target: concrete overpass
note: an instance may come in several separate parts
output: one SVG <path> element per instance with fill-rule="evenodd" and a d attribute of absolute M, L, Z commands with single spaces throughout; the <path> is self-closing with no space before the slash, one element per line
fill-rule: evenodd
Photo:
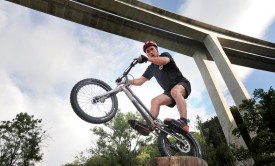
<path fill-rule="evenodd" d="M 236 73 L 232 68 L 232 64 L 234 64 L 267 71 L 275 72 L 275 44 L 270 42 L 247 36 L 191 19 L 147 4 L 136 0 L 6 0 L 14 3 L 36 10 L 71 21 L 94 28 L 142 42 L 149 40 L 153 40 L 157 42 L 159 46 L 188 56 L 193 57 L 201 73 L 218 116 L 228 143 L 236 143 L 240 145 L 245 145 L 242 138 L 236 138 L 231 135 L 232 129 L 236 127 L 234 119 L 224 98 L 208 63 L 210 60 L 215 62 L 236 104 L 239 105 L 243 99 L 250 98 L 245 88 Z"/>

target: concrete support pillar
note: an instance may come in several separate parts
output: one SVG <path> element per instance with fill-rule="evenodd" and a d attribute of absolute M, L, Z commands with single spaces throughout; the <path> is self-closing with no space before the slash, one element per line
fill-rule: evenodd
<path fill-rule="evenodd" d="M 247 149 L 247 147 L 242 137 L 237 137 L 233 135 L 232 134 L 232 130 L 236 128 L 237 127 L 234 119 L 231 113 L 228 105 L 222 93 L 221 89 L 218 85 L 216 80 L 206 58 L 206 57 L 205 53 L 199 50 L 197 50 L 193 56 L 194 59 L 198 67 L 204 81 L 213 104 L 220 123 L 228 144 L 235 144 L 238 146 L 242 146 Z"/>
<path fill-rule="evenodd" d="M 249 99 L 250 99 L 250 97 L 247 91 L 242 82 L 236 73 L 232 65 L 224 51 L 218 39 L 215 35 L 210 34 L 204 39 L 204 43 L 213 59 L 221 74 L 227 86 L 236 105 L 238 106 L 242 104 L 242 100 Z M 255 137 L 256 135 L 255 133 L 251 132 L 249 134 L 251 138 Z M 241 115 L 244 116 L 245 112 L 240 112 Z"/>
<path fill-rule="evenodd" d="M 229 60 L 222 47 L 216 36 L 210 34 L 209 36 L 208 34 L 204 40 L 204 43 L 206 47 L 211 55 L 223 78 L 229 90 L 236 105 L 239 106 L 242 102 L 242 100 L 247 99 L 251 98 L 250 97 L 247 91 L 242 82 L 234 70 L 230 61 Z"/>

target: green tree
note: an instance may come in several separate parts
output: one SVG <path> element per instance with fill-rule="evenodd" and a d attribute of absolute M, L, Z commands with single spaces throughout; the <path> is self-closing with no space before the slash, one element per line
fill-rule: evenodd
<path fill-rule="evenodd" d="M 83 153 L 79 154 L 73 164 L 66 164 L 66 166 L 77 166 L 81 165 L 88 166 L 107 166 L 112 165 L 117 166 L 140 165 L 145 165 L 150 158 L 161 155 L 157 152 L 157 147 L 158 146 L 154 145 L 155 140 L 153 136 L 146 137 L 142 136 L 132 129 L 128 123 L 128 119 L 138 119 L 138 116 L 132 113 L 127 113 L 126 115 L 120 112 L 118 112 L 114 119 L 108 123 L 104 123 L 103 126 L 98 126 L 91 129 L 93 135 L 97 137 L 97 140 L 93 147 L 89 148 L 87 153 Z"/>
<path fill-rule="evenodd" d="M 11 121 L 2 121 L 0 125 L 0 166 L 7 166 L 18 165 L 27 166 L 34 165 L 34 163 L 42 160 L 43 154 L 41 151 L 41 147 L 42 143 L 46 137 L 46 132 L 42 129 L 41 125 L 42 119 L 34 119 L 34 117 L 29 115 L 26 113 L 20 113 L 16 115 L 16 118 Z"/>
<path fill-rule="evenodd" d="M 227 145 L 226 140 L 219 122 L 217 117 L 211 118 L 212 119 L 205 121 L 207 122 L 202 122 L 200 118 L 198 116 L 197 118 L 197 128 L 199 129 L 200 133 L 194 133 L 192 134 L 196 137 L 200 144 L 202 149 L 203 154 L 203 158 L 207 161 L 208 165 L 215 166 L 221 166 L 219 165 L 227 166 L 225 165 L 230 166 L 235 165 L 234 162 L 235 160 L 233 155 L 230 150 L 229 146 Z"/>
<path fill-rule="evenodd" d="M 240 149 L 235 148 L 235 152 L 241 161 L 242 160 L 253 157 L 255 165 L 270 165 L 275 164 L 275 104 L 275 92 L 272 87 L 266 92 L 264 92 L 263 89 L 256 89 L 253 94 L 254 96 L 253 98 L 248 100 L 244 100 L 242 104 L 238 107 L 232 107 L 240 112 L 244 112 L 243 120 L 241 124 L 238 124 L 238 130 L 235 130 L 233 134 L 238 135 L 236 136 L 242 135 L 243 130 L 246 130 L 251 133 L 255 133 L 256 136 L 245 141 L 248 145 L 248 150 Z"/>

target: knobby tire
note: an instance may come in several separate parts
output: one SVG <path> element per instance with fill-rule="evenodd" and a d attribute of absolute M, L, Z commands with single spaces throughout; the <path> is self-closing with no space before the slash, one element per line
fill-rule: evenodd
<path fill-rule="evenodd" d="M 168 134 L 164 132 L 160 132 L 158 138 L 158 148 L 162 156 L 192 156 L 200 158 L 202 157 L 201 150 L 199 145 L 195 139 L 190 133 L 182 132 L 176 131 L 178 132 L 173 131 L 188 143 L 187 144 L 187 145 L 180 142 Z"/>

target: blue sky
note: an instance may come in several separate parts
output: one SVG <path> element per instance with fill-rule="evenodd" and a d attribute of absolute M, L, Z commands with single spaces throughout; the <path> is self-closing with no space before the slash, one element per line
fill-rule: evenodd
<path fill-rule="evenodd" d="M 0 121 L 11 119 L 20 112 L 27 112 L 43 119 L 44 125 L 51 137 L 44 149 L 44 161 L 40 165 L 59 165 L 73 161 L 75 155 L 89 146 L 94 146 L 91 142 L 92 135 L 89 130 L 94 126 L 83 121 L 74 114 L 69 103 L 69 93 L 74 84 L 81 79 L 92 77 L 99 78 L 105 81 L 113 87 L 115 78 L 120 75 L 133 59 L 142 53 L 142 43 L 80 25 L 25 8 L 2 0 L 0 6 L 0 83 Z M 275 4 L 274 0 L 230 0 L 174 0 L 173 2 L 166 0 L 151 0 L 146 2 L 167 10 L 210 24 L 275 43 L 275 13 L 274 8 Z M 192 58 L 160 48 L 160 52 L 167 51 L 171 53 L 185 76 L 192 82 L 192 95 L 187 99 L 188 109 L 188 118 L 193 120 L 197 114 L 206 120 L 216 115 L 200 74 Z M 268 90 L 270 86 L 275 87 L 275 73 L 235 66 L 234 67 L 251 97 L 254 89 L 261 88 Z M 145 104 L 149 107 L 150 99 L 163 92 L 153 79 L 141 87 L 132 88 Z M 136 110 L 123 94 L 119 94 L 119 106 L 123 112 Z M 162 107 L 160 118 L 171 117 L 178 118 L 177 108 Z M 217 72 L 217 78 L 229 105 L 234 104 L 223 81 Z M 148 64 L 141 64 L 133 69 L 131 74 L 135 77 L 139 77 L 144 71 Z M 215 64 L 211 65 L 215 71 Z"/>

